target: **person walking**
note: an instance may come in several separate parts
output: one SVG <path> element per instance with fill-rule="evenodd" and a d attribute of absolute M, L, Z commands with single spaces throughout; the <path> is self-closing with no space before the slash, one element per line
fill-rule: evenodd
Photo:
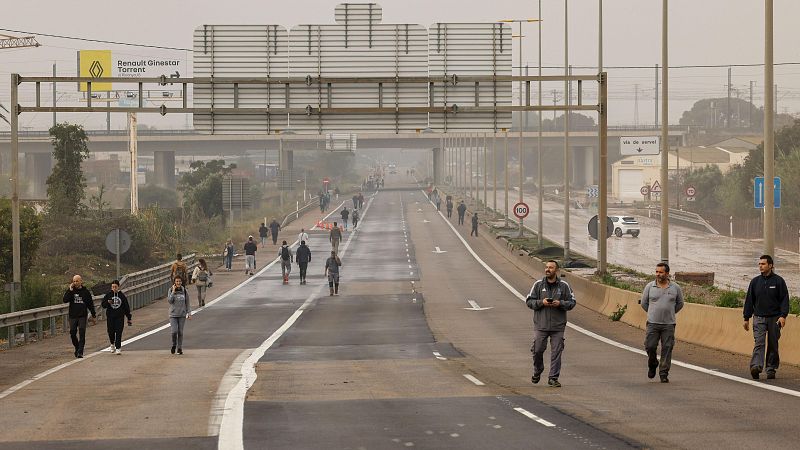
<path fill-rule="evenodd" d="M 182 253 L 177 253 L 176 257 L 176 261 L 172 264 L 171 269 L 171 277 L 173 280 L 175 276 L 180 276 L 182 280 L 184 285 L 188 284 L 189 279 L 188 272 L 188 268 L 182 260 Z"/>
<path fill-rule="evenodd" d="M 359 196 L 358 194 L 354 194 L 352 198 L 353 207 L 354 209 L 358 209 L 359 200 Z"/>
<path fill-rule="evenodd" d="M 70 336 L 74 349 L 74 356 L 77 358 L 83 358 L 85 343 L 85 336 L 88 316 L 91 312 L 91 319 L 92 324 L 96 324 L 96 313 L 91 292 L 83 284 L 81 275 L 74 275 L 71 283 L 63 296 L 63 303 L 69 303 L 68 315 L 70 330 Z"/>
<path fill-rule="evenodd" d="M 310 249 L 307 245 L 305 240 L 302 240 L 296 252 L 296 262 L 298 263 L 300 276 L 300 284 L 306 284 L 307 270 L 308 265 L 311 260 L 311 253 Z"/>
<path fill-rule="evenodd" d="M 304 228 L 301 228 L 301 230 L 299 234 L 298 235 L 298 241 L 302 242 L 304 241 L 308 242 L 309 240 L 309 235 L 306 233 Z"/>
<path fill-rule="evenodd" d="M 209 282 L 213 274 L 208 267 L 204 258 L 198 259 L 198 264 L 195 268 L 192 275 L 192 281 L 196 285 L 198 300 L 198 307 L 201 307 L 205 306 L 205 302 L 206 294 Z"/>
<path fill-rule="evenodd" d="M 561 358 L 564 347 L 564 333 L 567 321 L 567 312 L 575 307 L 576 301 L 572 290 L 568 283 L 558 278 L 559 266 L 556 261 L 550 260 L 545 263 L 545 277 L 535 282 L 526 300 L 526 305 L 533 310 L 534 336 L 531 351 L 533 355 L 533 374 L 531 381 L 535 384 L 539 382 L 544 369 L 543 357 L 549 337 L 551 348 L 551 357 L 548 381 L 548 387 L 561 387 L 559 380 L 561 365 Z"/>
<path fill-rule="evenodd" d="M 478 227 L 479 221 L 477 212 L 475 212 L 471 219 L 471 223 L 472 227 L 470 236 L 475 235 L 473 236 L 478 237 Z"/>
<path fill-rule="evenodd" d="M 360 218 L 358 210 L 354 210 L 352 214 L 352 218 L 353 228 L 356 229 L 358 222 Z"/>
<path fill-rule="evenodd" d="M 341 212 L 341 216 L 342 220 L 345 230 L 348 228 L 348 220 L 350 212 L 347 210 L 346 205 Z"/>
<path fill-rule="evenodd" d="M 292 251 L 289 247 L 286 240 L 284 240 L 281 247 L 278 252 L 279 257 L 281 262 L 281 267 L 283 279 L 283 284 L 288 284 L 288 278 L 291 271 L 291 264 L 294 259 L 294 255 Z"/>
<path fill-rule="evenodd" d="M 750 363 L 750 372 L 753 379 L 759 379 L 761 371 L 766 368 L 767 379 L 775 379 L 780 360 L 779 355 L 779 341 L 782 329 L 786 324 L 786 318 L 790 312 L 788 288 L 783 278 L 774 272 L 774 262 L 771 255 L 764 255 L 760 256 L 758 264 L 760 275 L 752 279 L 748 287 L 743 310 L 744 322 L 743 327 L 748 332 L 750 318 L 753 318 L 754 347 Z"/>
<path fill-rule="evenodd" d="M 231 272 L 232 268 L 232 263 L 235 250 L 234 246 L 232 242 L 232 239 L 228 239 L 226 243 L 225 247 L 223 251 L 223 256 L 226 270 Z"/>
<path fill-rule="evenodd" d="M 440 211 L 441 207 L 441 197 L 439 196 L 437 196 L 435 202 L 435 206 L 436 204 L 437 211 Z"/>
<path fill-rule="evenodd" d="M 446 205 L 447 217 L 450 218 L 452 217 L 453 205 L 454 207 L 453 202 L 451 197 L 449 195 L 446 200 Z"/>
<path fill-rule="evenodd" d="M 338 225 L 335 221 L 332 228 L 330 232 L 329 239 L 331 243 L 333 253 L 338 254 L 338 248 L 340 243 L 342 239 L 342 233 Z"/>
<path fill-rule="evenodd" d="M 334 189 L 335 200 L 336 199 L 338 201 L 340 193 L 338 186 Z"/>
<path fill-rule="evenodd" d="M 175 355 L 176 349 L 179 356 L 183 354 L 182 346 L 184 325 L 186 320 L 191 320 L 191 309 L 188 291 L 179 277 L 175 277 L 173 286 L 170 289 L 168 294 L 169 314 L 169 318 L 172 342 L 171 353 Z"/>
<path fill-rule="evenodd" d="M 269 236 L 269 228 L 268 228 L 266 223 L 261 223 L 259 229 L 259 234 L 261 242 L 262 247 L 266 245 L 268 234 Z"/>
<path fill-rule="evenodd" d="M 106 310 L 107 330 L 110 343 L 109 352 L 113 352 L 119 356 L 121 353 L 121 338 L 125 323 L 125 317 L 127 317 L 128 326 L 132 326 L 132 317 L 129 303 L 125 295 L 120 289 L 120 282 L 114 279 L 111 284 L 111 291 L 106 293 L 101 303 L 101 307 Z"/>
<path fill-rule="evenodd" d="M 358 197 L 358 207 L 355 209 L 363 209 L 365 198 L 363 194 L 363 192 L 359 192 Z"/>
<path fill-rule="evenodd" d="M 253 237 L 251 234 L 244 246 L 245 256 L 245 275 L 249 275 L 252 276 L 255 270 L 255 257 L 257 249 L 257 244 L 253 241 Z"/>
<path fill-rule="evenodd" d="M 320 212 L 323 213 L 325 209 L 325 201 L 324 194 L 320 191 L 318 194 L 319 202 Z"/>
<path fill-rule="evenodd" d="M 459 225 L 463 225 L 466 211 L 467 208 L 463 200 L 461 200 L 459 206 L 457 207 L 458 219 L 458 223 Z"/>
<path fill-rule="evenodd" d="M 640 303 L 643 309 L 647 312 L 646 335 L 644 344 L 648 359 L 648 378 L 653 379 L 656 374 L 657 369 L 662 383 L 669 383 L 668 377 L 671 364 L 671 358 L 675 340 L 676 314 L 684 307 L 684 301 L 682 291 L 679 285 L 670 281 L 670 269 L 667 263 L 660 262 L 656 266 L 656 279 L 648 283 L 643 291 Z M 660 341 L 661 345 L 661 353 L 660 364 L 657 358 L 657 348 Z"/>
<path fill-rule="evenodd" d="M 281 227 L 279 223 L 273 217 L 273 219 L 269 226 L 272 238 L 273 244 L 277 246 L 278 234 L 281 229 Z"/>
<path fill-rule="evenodd" d="M 338 295 L 340 279 L 340 273 L 339 268 L 342 264 L 340 259 L 335 251 L 331 251 L 331 256 L 326 260 L 325 267 L 325 272 L 328 279 L 329 289 L 330 296 Z"/>

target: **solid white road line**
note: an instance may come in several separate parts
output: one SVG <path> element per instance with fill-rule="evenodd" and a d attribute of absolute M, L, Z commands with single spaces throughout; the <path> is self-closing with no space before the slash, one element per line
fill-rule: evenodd
<path fill-rule="evenodd" d="M 695 365 L 679 361 L 673 359 L 672 364 L 706 374 L 771 391 L 800 398 L 800 391 L 790 389 L 763 383 L 755 380 L 744 378 Z M 453 232 L 476 261 L 480 264 L 502 285 L 506 288 L 521 301 L 525 302 L 526 296 L 522 294 L 518 291 L 506 281 L 478 256 L 472 248 L 440 211 L 436 211 Z M 578 326 L 568 322 L 567 326 L 585 335 L 618 348 L 642 355 L 646 355 L 645 351 L 627 345 L 602 336 Z"/>
<path fill-rule="evenodd" d="M 433 351 L 435 352 L 432 352 L 436 359 L 441 360 L 447 360 L 447 358 L 442 356 L 439 352 Z M 415 301 L 416 301 L 416 298 L 412 299 Z"/>
<path fill-rule="evenodd" d="M 484 386 L 485 384 L 472 375 L 470 374 L 463 374 L 463 376 L 477 386 Z"/>
<path fill-rule="evenodd" d="M 226 398 L 219 429 L 218 448 L 223 449 L 243 449 L 243 436 L 244 404 L 247 392 L 257 379 L 256 365 L 270 347 L 291 327 L 307 308 L 317 297 L 324 285 L 318 285 L 300 307 L 265 341 L 257 348 L 253 350 L 249 357 L 242 364 L 240 372 L 241 376 L 235 386 L 231 389 Z M 341 256 L 344 258 L 354 235 L 350 234 L 341 251 Z M 374 197 L 371 197 L 362 214 L 362 220 L 364 220 Z"/>
<path fill-rule="evenodd" d="M 556 425 L 552 423 L 537 416 L 521 407 L 515 407 L 514 410 L 527 417 L 547 427 L 555 427 Z"/>

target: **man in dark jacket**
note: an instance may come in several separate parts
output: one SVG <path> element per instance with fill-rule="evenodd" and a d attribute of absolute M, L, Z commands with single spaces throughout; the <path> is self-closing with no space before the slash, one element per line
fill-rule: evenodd
<path fill-rule="evenodd" d="M 273 243 L 273 244 L 277 246 L 278 234 L 281 228 L 280 224 L 275 220 L 277 219 L 273 219 L 269 226 L 272 237 Z"/>
<path fill-rule="evenodd" d="M 307 268 L 308 264 L 311 260 L 311 253 L 310 248 L 306 245 L 306 241 L 304 239 L 296 251 L 296 262 L 298 263 L 300 275 L 300 284 L 307 284 L 306 281 Z"/>
<path fill-rule="evenodd" d="M 451 197 L 447 195 L 446 203 L 447 218 L 451 218 L 453 209 L 453 202 Z"/>
<path fill-rule="evenodd" d="M 108 334 L 111 345 L 108 350 L 117 354 L 121 354 L 121 336 L 124 329 L 124 320 L 127 315 L 128 326 L 132 326 L 132 317 L 129 303 L 124 293 L 119 289 L 120 285 L 119 280 L 113 280 L 111 284 L 111 290 L 103 298 L 101 305 L 106 311 L 107 327 Z"/>
<path fill-rule="evenodd" d="M 534 310 L 534 339 L 532 347 L 534 372 L 531 380 L 534 384 L 538 383 L 544 368 L 543 357 L 549 337 L 552 348 L 550 368 L 548 379 L 548 386 L 553 387 L 562 387 L 558 379 L 560 375 L 562 352 L 564 348 L 564 333 L 567 321 L 567 312 L 575 307 L 576 303 L 573 292 L 567 282 L 560 279 L 558 275 L 559 265 L 555 260 L 549 260 L 545 265 L 545 278 L 535 282 L 526 300 L 527 307 Z"/>
<path fill-rule="evenodd" d="M 466 211 L 467 208 L 463 201 L 464 200 L 461 200 L 459 206 L 457 207 L 458 219 L 458 223 L 459 225 L 463 225 Z"/>
<path fill-rule="evenodd" d="M 269 229 L 266 224 L 267 223 L 261 223 L 259 229 L 259 234 L 261 242 L 262 247 L 266 244 L 266 240 L 269 233 Z"/>
<path fill-rule="evenodd" d="M 347 229 L 348 225 L 348 221 L 349 215 L 350 213 L 346 207 L 344 207 L 340 214 L 341 214 L 342 222 L 344 225 L 345 230 Z"/>
<path fill-rule="evenodd" d="M 69 303 L 69 314 L 70 334 L 71 340 L 75 349 L 74 354 L 76 358 L 82 358 L 84 353 L 86 325 L 89 311 L 91 314 L 91 322 L 96 325 L 96 314 L 91 292 L 82 284 L 82 277 L 79 275 L 75 275 L 69 287 L 66 291 L 63 297 L 63 303 Z"/>
<path fill-rule="evenodd" d="M 473 236 L 478 237 L 478 227 L 479 221 L 477 212 L 475 212 L 471 219 L 471 223 L 472 227 L 470 236 L 475 235 Z"/>
<path fill-rule="evenodd" d="M 753 316 L 753 331 L 755 344 L 750 364 L 750 372 L 753 379 L 759 379 L 762 369 L 766 369 L 768 379 L 774 379 L 780 362 L 778 341 L 790 310 L 788 288 L 783 278 L 773 272 L 774 264 L 771 255 L 762 255 L 758 263 L 760 275 L 752 279 L 747 290 L 743 312 L 744 320 L 743 328 L 749 331 L 749 320 Z M 764 358 L 766 346 L 766 367 Z"/>

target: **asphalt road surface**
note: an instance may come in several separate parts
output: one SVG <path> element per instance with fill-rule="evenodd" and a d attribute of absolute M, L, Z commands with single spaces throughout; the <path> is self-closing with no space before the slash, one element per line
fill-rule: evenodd
<path fill-rule="evenodd" d="M 422 448 L 429 449 L 630 448 L 793 448 L 795 440 L 791 419 L 800 408 L 800 399 L 790 391 L 782 393 L 674 365 L 669 385 L 647 379 L 645 357 L 568 328 L 560 389 L 530 382 L 531 313 L 508 287 L 527 293 L 534 274 L 524 273 L 493 249 L 491 240 L 468 237 L 468 226 L 451 226 L 416 188 L 396 189 L 406 177 L 389 177 L 388 189 L 369 198 L 358 230 L 346 232 L 340 251 L 342 261 L 340 295 L 330 297 L 322 268 L 330 249 L 325 231 L 310 231 L 312 257 L 307 285 L 299 285 L 295 265 L 288 285 L 282 285 L 279 265 L 270 265 L 235 289 L 196 313 L 187 325 L 183 356 L 169 355 L 169 330 L 157 330 L 125 345 L 122 357 L 99 353 L 44 376 L 0 398 L 0 448 L 74 449 L 125 448 L 370 449 Z M 595 317 L 579 307 L 574 312 L 576 318 Z M 494 275 L 474 257 L 472 251 L 494 270 Z"/>

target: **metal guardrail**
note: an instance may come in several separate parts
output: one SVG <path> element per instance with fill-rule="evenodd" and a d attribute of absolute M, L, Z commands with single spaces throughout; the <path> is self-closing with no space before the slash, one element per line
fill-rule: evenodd
<path fill-rule="evenodd" d="M 284 227 L 293 221 L 299 218 L 299 214 L 304 212 L 313 207 L 318 206 L 317 196 L 313 196 L 309 198 L 308 203 L 301 207 L 300 207 L 286 215 L 280 225 L 282 229 Z"/>
<path fill-rule="evenodd" d="M 719 235 L 720 234 L 717 230 L 698 214 L 691 212 L 669 208 L 669 216 L 670 220 L 674 220 L 698 227 L 713 234 Z M 661 209 L 651 209 L 652 216 L 659 218 L 661 217 Z"/>
<path fill-rule="evenodd" d="M 43 320 L 49 320 L 49 328 L 51 337 L 57 332 L 56 319 L 61 317 L 62 327 L 64 332 L 68 331 L 68 304 L 58 304 L 0 315 L 0 327 L 7 327 L 8 333 L 8 348 L 13 348 L 16 344 L 16 333 L 19 326 L 23 326 L 23 341 L 28 342 L 31 333 L 30 324 L 35 323 L 34 330 L 38 340 L 42 340 L 44 336 Z M 169 262 L 152 268 L 126 275 L 120 280 L 121 287 L 129 301 L 132 310 L 141 308 L 164 296 L 170 285 L 171 266 L 173 262 Z M 95 295 L 93 299 L 98 317 L 103 318 L 100 304 L 104 295 Z M 183 259 L 191 271 L 196 264 L 195 254 L 191 254 Z"/>

